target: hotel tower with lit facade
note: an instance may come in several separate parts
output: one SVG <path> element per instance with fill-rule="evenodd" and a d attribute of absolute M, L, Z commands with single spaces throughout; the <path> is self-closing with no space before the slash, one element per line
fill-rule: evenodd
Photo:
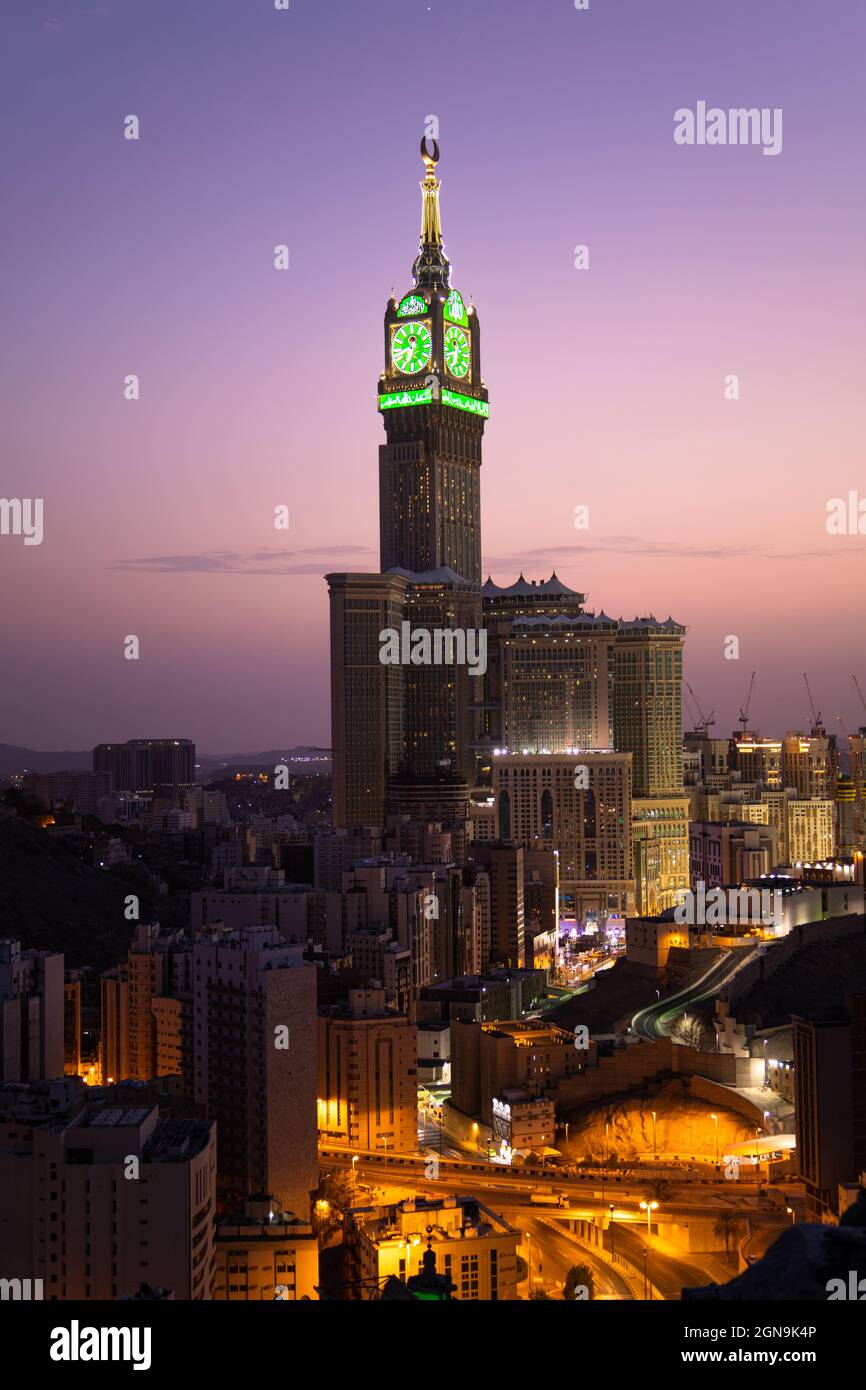
<path fill-rule="evenodd" d="M 481 631 L 480 477 L 482 434 L 490 408 L 481 374 L 479 317 L 451 281 L 451 268 L 443 246 L 437 176 L 438 144 L 422 140 L 422 231 L 410 289 L 387 303 L 384 324 L 384 368 L 378 383 L 378 403 L 387 436 L 379 460 L 381 574 L 328 574 L 331 606 L 333 825 L 380 824 L 386 811 L 417 802 L 419 786 L 429 788 L 428 809 L 436 811 L 438 786 L 443 806 L 466 806 L 475 768 L 474 738 L 477 707 L 481 705 L 482 679 L 465 664 L 381 664 L 379 633 L 386 629 Z"/>
<path fill-rule="evenodd" d="M 380 573 L 330 573 L 333 793 L 333 826 L 381 825 L 388 813 L 423 814 L 427 820 L 473 820 L 476 836 L 558 849 L 566 872 L 565 907 L 579 916 L 654 912 L 675 903 L 677 890 L 688 887 L 688 802 L 683 793 L 681 687 L 684 628 L 671 619 L 622 621 L 584 610 L 585 597 L 557 579 L 482 584 L 480 514 L 482 440 L 490 403 L 481 371 L 479 314 L 454 285 L 442 238 L 436 141 L 420 143 L 423 162 L 421 238 L 409 288 L 388 300 L 384 321 L 384 364 L 376 397 L 387 440 L 379 449 Z M 379 660 L 385 631 L 409 637 L 439 629 L 484 635 L 485 669 L 473 675 L 468 664 Z M 580 752 L 592 753 L 592 774 L 606 790 L 598 802 L 612 812 L 599 835 L 594 784 L 574 795 L 573 778 L 563 780 L 563 757 L 580 764 Z M 511 760 L 532 759 L 532 797 Z M 551 806 L 551 796 L 568 782 L 566 804 Z M 569 826 L 562 844 L 554 828 Z"/>

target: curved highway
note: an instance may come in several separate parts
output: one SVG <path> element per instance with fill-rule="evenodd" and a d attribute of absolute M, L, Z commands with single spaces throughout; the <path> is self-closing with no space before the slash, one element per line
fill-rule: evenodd
<path fill-rule="evenodd" d="M 746 950 L 725 951 L 695 982 L 660 1001 L 637 1012 L 632 1019 L 632 1028 L 638 1035 L 651 1041 L 670 1034 L 673 1022 L 691 1006 L 716 996 L 723 987 L 747 964 L 756 957 L 757 951 L 756 947 Z"/>

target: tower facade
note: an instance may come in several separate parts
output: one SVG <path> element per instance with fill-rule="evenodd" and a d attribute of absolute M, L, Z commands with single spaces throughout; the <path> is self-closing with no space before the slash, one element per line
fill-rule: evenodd
<path fill-rule="evenodd" d="M 451 791 L 459 781 L 464 805 L 474 772 L 476 728 L 486 666 L 486 638 L 481 626 L 480 488 L 481 440 L 489 406 L 480 371 L 480 328 L 473 306 L 450 283 L 450 265 L 444 251 L 439 203 L 438 145 L 423 140 L 422 229 L 411 289 L 388 302 L 384 324 L 384 369 L 379 380 L 378 401 L 387 441 L 379 450 L 381 574 L 330 574 L 333 795 L 333 824 L 337 827 L 383 824 L 391 787 L 420 794 L 424 787 Z"/>
<path fill-rule="evenodd" d="M 390 298 L 384 320 L 385 367 L 378 385 L 378 406 L 384 421 L 387 443 L 380 447 L 380 547 L 382 572 L 396 567 L 420 574 L 446 567 L 478 587 L 481 580 L 480 507 L 481 440 L 489 406 L 480 368 L 480 328 L 474 308 L 450 282 L 450 266 L 443 247 L 439 201 L 439 182 L 434 172 L 440 153 L 434 140 L 432 155 L 422 139 L 425 176 L 422 182 L 422 225 L 420 249 L 413 266 L 414 286 L 399 299 Z"/>
<path fill-rule="evenodd" d="M 614 651 L 613 720 L 615 747 L 633 754 L 633 788 L 635 796 L 656 796 L 682 792 L 683 784 L 681 687 L 682 683 L 682 651 L 686 628 L 670 619 L 663 622 L 650 618 L 620 623 Z"/>

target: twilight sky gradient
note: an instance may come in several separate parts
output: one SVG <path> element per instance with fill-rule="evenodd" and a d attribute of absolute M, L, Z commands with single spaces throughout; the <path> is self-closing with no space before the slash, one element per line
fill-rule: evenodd
<path fill-rule="evenodd" d="M 326 570 L 378 568 L 377 445 L 385 438 L 375 405 L 386 297 L 409 288 L 420 223 L 418 142 L 428 113 L 439 117 L 444 234 L 454 284 L 477 304 L 490 406 L 482 480 L 484 565 L 500 583 L 557 572 L 611 615 L 671 614 L 689 626 L 685 673 L 727 735 L 756 666 L 753 722 L 767 734 L 805 724 L 804 669 L 828 721 L 866 722 L 849 680 L 855 669 L 866 687 L 863 616 L 865 537 L 826 534 L 826 500 L 865 488 L 862 56 L 866 15 L 860 0 L 593 0 L 587 13 L 565 0 L 295 0 L 286 14 L 258 0 L 4 0 L 0 25 L 4 230 L 0 285 L 4 496 L 45 498 L 45 543 L 0 536 L 1 621 L 0 741 L 51 749 L 140 736 L 192 736 L 203 752 L 329 742 Z M 676 147 L 672 113 L 703 98 L 711 105 L 783 107 L 783 153 L 769 159 L 756 147 Z M 123 400 L 123 377 L 140 374 L 141 401 Z M 273 270 L 273 245 L 289 244 L 291 270 Z M 123 636 L 140 636 L 142 660 L 123 660 Z M 121 138 L 128 112 L 142 120 L 138 144 Z M 725 374 L 740 375 L 741 400 L 723 399 Z M 740 636 L 741 661 L 723 660 L 725 635 Z M 289 504 L 291 531 L 273 529 L 274 506 Z M 590 271 L 573 269 L 575 244 L 589 244 Z M 573 530 L 575 505 L 590 506 L 590 531 Z"/>

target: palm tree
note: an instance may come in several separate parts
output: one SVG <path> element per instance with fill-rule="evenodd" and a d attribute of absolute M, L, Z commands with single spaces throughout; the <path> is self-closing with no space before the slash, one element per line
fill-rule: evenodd
<path fill-rule="evenodd" d="M 726 1257 L 730 1258 L 731 1251 L 730 1249 L 731 1243 L 741 1232 L 742 1228 L 740 1222 L 732 1212 L 724 1211 L 717 1215 L 713 1228 L 713 1233 L 716 1239 L 724 1240 L 726 1253 Z"/>
<path fill-rule="evenodd" d="M 669 1200 L 671 1193 L 671 1188 L 670 1184 L 666 1179 L 660 1178 L 656 1178 L 647 1183 L 648 1192 L 648 1196 L 652 1199 L 660 1203 Z"/>
<path fill-rule="evenodd" d="M 594 1300 L 594 1276 L 593 1271 L 587 1264 L 577 1264 L 568 1271 L 563 1287 L 563 1298 L 567 1300 L 575 1300 L 577 1296 L 577 1290 L 581 1288 L 581 1297 L 583 1297 L 582 1290 L 586 1290 L 586 1300 Z"/>

